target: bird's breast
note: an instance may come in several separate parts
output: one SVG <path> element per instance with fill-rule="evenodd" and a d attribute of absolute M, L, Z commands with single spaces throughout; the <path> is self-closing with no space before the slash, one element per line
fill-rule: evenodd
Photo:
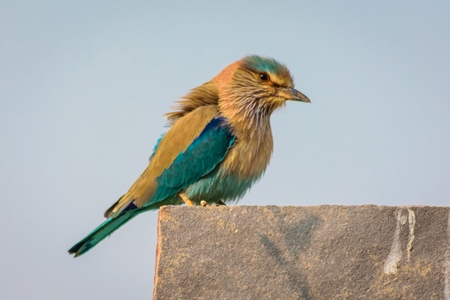
<path fill-rule="evenodd" d="M 236 139 L 232 146 L 229 150 L 222 164 L 222 172 L 232 174 L 242 179 L 259 178 L 264 173 L 269 163 L 273 150 L 273 140 L 270 128 L 261 133 L 254 132 L 251 134 L 237 134 Z"/>
<path fill-rule="evenodd" d="M 236 200 L 243 196 L 253 184 L 253 183 L 259 179 L 264 172 L 270 160 L 273 148 L 273 141 L 271 132 L 260 137 L 254 134 L 249 135 L 245 135 L 237 133 L 235 140 L 224 159 L 213 171 L 190 186 L 185 191 L 186 195 L 195 202 L 202 200 L 214 202 L 221 200 L 225 201 L 230 200 Z"/>

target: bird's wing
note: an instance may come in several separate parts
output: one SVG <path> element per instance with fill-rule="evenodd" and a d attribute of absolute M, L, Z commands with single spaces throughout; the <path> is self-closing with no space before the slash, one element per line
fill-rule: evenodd
<path fill-rule="evenodd" d="M 189 146 L 184 152 L 180 152 L 169 168 L 166 169 L 156 180 L 158 187 L 155 194 L 149 204 L 152 204 L 176 193 L 194 183 L 200 178 L 210 172 L 223 160 L 234 140 L 234 136 L 231 133 L 227 125 L 227 120 L 223 117 L 215 117 L 207 124 L 201 133 Z"/>
<path fill-rule="evenodd" d="M 108 217 L 113 217 L 122 211 L 152 205 L 165 199 L 179 192 L 213 170 L 224 158 L 229 148 L 235 139 L 228 126 L 227 120 L 223 117 L 218 116 L 217 106 L 211 105 L 198 108 L 179 119 L 159 141 L 152 156 L 148 167 L 126 194 L 104 214 Z"/>

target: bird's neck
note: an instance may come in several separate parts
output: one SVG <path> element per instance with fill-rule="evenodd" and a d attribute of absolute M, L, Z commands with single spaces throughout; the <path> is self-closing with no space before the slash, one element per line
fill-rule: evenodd
<path fill-rule="evenodd" d="M 219 110 L 222 115 L 226 117 L 231 125 L 237 136 L 245 136 L 248 138 L 264 138 L 267 134 L 271 134 L 270 115 L 263 113 L 259 112 L 257 109 L 249 107 L 241 107 L 233 105 L 228 105 L 226 101 L 219 102 Z M 237 102 L 231 103 L 233 104 Z"/>

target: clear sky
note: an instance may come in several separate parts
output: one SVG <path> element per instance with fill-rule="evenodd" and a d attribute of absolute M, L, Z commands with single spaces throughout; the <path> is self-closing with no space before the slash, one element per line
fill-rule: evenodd
<path fill-rule="evenodd" d="M 0 1 L 0 187 L 2 196 L 0 226 L 0 299 L 150 299 L 152 295 L 156 241 L 157 212 L 149 212 L 138 217 L 82 257 L 74 259 L 65 251 L 103 221 L 103 212 L 124 193 L 144 169 L 157 138 L 166 130 L 163 116 L 180 96 L 210 79 L 228 64 L 250 53 L 271 56 L 288 65 L 295 77 L 296 87 L 311 99 L 312 104 L 290 103 L 272 116 L 275 151 L 267 173 L 237 205 L 318 205 L 323 204 L 450 205 L 450 1 L 301 1 L 45 1 Z"/>

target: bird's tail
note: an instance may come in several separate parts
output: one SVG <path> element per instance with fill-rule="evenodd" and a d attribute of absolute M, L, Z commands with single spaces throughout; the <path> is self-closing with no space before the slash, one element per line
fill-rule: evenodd
<path fill-rule="evenodd" d="M 127 211 L 122 213 L 116 217 L 108 219 L 93 231 L 87 236 L 68 250 L 69 254 L 75 254 L 74 258 L 81 255 L 88 251 L 101 241 L 123 225 L 137 215 L 143 211 Z"/>

